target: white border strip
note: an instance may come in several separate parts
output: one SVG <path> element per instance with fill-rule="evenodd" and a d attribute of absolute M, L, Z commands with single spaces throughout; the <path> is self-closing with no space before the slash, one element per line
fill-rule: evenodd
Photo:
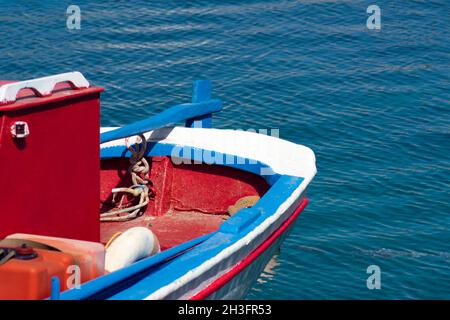
<path fill-rule="evenodd" d="M 0 103 L 7 103 L 16 101 L 17 95 L 20 90 L 27 88 L 33 89 L 37 92 L 42 96 L 46 96 L 51 95 L 52 92 L 57 83 L 65 82 L 69 82 L 76 88 L 88 88 L 90 85 L 84 76 L 79 72 L 70 72 L 30 80 L 15 82 L 7 84 L 0 86 Z"/>
<path fill-rule="evenodd" d="M 270 167 L 275 173 L 300 177 L 312 177 L 316 174 L 315 157 L 314 152 L 307 147 L 274 137 L 247 131 L 223 129 L 189 128 L 183 127 L 166 127 L 145 133 L 145 138 L 149 141 L 178 146 L 181 148 L 186 147 L 190 147 L 212 151 L 258 161 Z M 114 140 L 101 145 L 102 148 L 117 146 L 125 146 L 125 139 Z M 115 128 L 102 128 L 100 132 L 105 132 Z"/>

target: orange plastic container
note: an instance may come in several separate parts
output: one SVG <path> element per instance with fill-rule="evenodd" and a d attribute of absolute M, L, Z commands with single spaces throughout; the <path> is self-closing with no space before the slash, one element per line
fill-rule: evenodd
<path fill-rule="evenodd" d="M 85 241 L 62 238 L 44 236 L 28 234 L 22 234 L 18 233 L 7 236 L 7 239 L 14 239 L 29 240 L 47 245 L 55 248 L 64 253 L 72 255 L 75 259 L 77 264 L 80 268 L 80 279 L 82 283 L 100 276 L 104 274 L 105 252 L 104 246 L 100 243 Z"/>
<path fill-rule="evenodd" d="M 71 274 L 67 273 L 68 267 L 75 264 L 75 260 L 72 255 L 60 252 L 47 250 L 33 249 L 38 256 L 30 260 L 22 260 L 14 258 L 1 265 L 0 266 L 0 300 L 19 300 L 44 299 L 50 296 L 51 290 L 51 277 L 56 276 L 60 278 L 61 290 L 67 290 L 67 281 Z"/>

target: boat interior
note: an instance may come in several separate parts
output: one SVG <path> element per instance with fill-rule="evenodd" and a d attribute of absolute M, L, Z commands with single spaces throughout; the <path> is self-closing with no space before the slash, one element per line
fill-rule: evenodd
<path fill-rule="evenodd" d="M 124 215 L 114 215 L 112 221 L 103 221 L 100 225 L 100 241 L 105 244 L 117 234 L 130 228 L 139 226 L 148 228 L 157 236 L 162 251 L 194 238 L 217 230 L 222 222 L 227 219 L 241 208 L 252 206 L 269 189 L 269 185 L 264 178 L 255 174 L 223 165 L 193 164 L 175 164 L 170 157 L 166 156 L 145 157 L 149 168 L 145 178 L 149 186 L 149 203 L 141 209 L 135 217 L 118 221 L 113 219 Z M 127 188 L 133 184 L 129 171 L 130 165 L 130 158 L 115 158 L 101 160 L 101 194 L 100 213 L 114 211 L 119 201 L 111 191 L 115 188 Z M 139 199 L 132 195 L 126 195 L 121 203 L 123 207 L 135 206 Z"/>

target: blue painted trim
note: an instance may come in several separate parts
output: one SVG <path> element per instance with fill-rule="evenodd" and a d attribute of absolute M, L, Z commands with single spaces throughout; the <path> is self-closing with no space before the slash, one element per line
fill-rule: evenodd
<path fill-rule="evenodd" d="M 140 300 L 162 287 L 169 284 L 206 261 L 212 258 L 225 249 L 245 236 L 273 214 L 301 183 L 303 178 L 287 176 L 282 176 L 278 181 L 260 200 L 254 207 L 245 210 L 241 210 L 233 216 L 224 222 L 218 232 L 212 237 L 194 249 L 182 255 L 171 261 L 162 268 L 153 272 L 142 279 L 112 296 L 108 299 L 129 300 Z M 253 217 L 251 223 L 244 217 L 250 213 Z M 258 211 L 255 215 L 251 211 Z M 229 232 L 229 230 L 236 230 L 236 232 Z"/>
<path fill-rule="evenodd" d="M 245 208 L 241 210 L 239 215 L 233 215 L 231 222 L 224 223 L 220 226 L 219 231 L 225 233 L 234 234 L 238 234 L 251 225 L 256 219 L 262 215 L 261 207 L 256 209 L 250 208 Z M 231 218 L 227 220 L 228 222 Z"/>
<path fill-rule="evenodd" d="M 222 109 L 222 104 L 220 100 L 211 100 L 203 102 L 179 104 L 163 111 L 160 113 L 151 117 L 101 134 L 100 137 L 100 143 L 103 143 L 135 135 L 149 131 L 182 121 L 219 111 Z"/>
<path fill-rule="evenodd" d="M 208 80 L 197 80 L 193 82 L 192 103 L 198 103 L 208 101 L 211 99 L 212 87 L 212 83 Z M 205 128 L 212 128 L 212 114 L 210 113 L 202 116 L 189 119 L 186 122 L 186 127 Z"/>
<path fill-rule="evenodd" d="M 55 276 L 54 275 L 51 279 L 51 294 L 50 299 L 53 300 L 59 300 L 60 298 L 60 281 L 59 277 Z"/>
<path fill-rule="evenodd" d="M 273 185 L 280 177 L 281 175 L 276 173 L 267 165 L 259 161 L 251 159 L 238 157 L 238 156 L 216 152 L 204 149 L 191 147 L 184 149 L 177 145 L 165 143 L 152 142 L 148 142 L 146 150 L 145 156 L 173 156 L 180 159 L 194 163 L 202 163 L 222 165 L 238 169 L 260 175 L 266 180 L 269 185 Z M 130 151 L 124 146 L 101 147 L 100 154 L 101 160 L 112 158 L 124 157 L 129 158 L 131 155 Z M 265 172 L 269 171 L 273 173 L 269 175 L 261 175 L 263 168 Z M 213 162 L 208 160 L 217 160 Z"/>
<path fill-rule="evenodd" d="M 212 128 L 212 114 L 208 114 L 203 116 L 194 118 L 195 119 L 190 119 L 186 121 L 186 127 L 197 128 Z"/>
<path fill-rule="evenodd" d="M 128 267 L 105 275 L 81 285 L 79 289 L 74 289 L 63 292 L 60 297 L 63 300 L 79 300 L 91 298 L 93 295 L 97 294 L 103 290 L 108 290 L 113 286 L 123 281 L 125 281 L 129 278 L 146 271 L 151 268 L 153 268 L 162 263 L 187 250 L 191 249 L 212 237 L 216 232 L 199 237 L 164 251 L 158 254 L 139 261 Z"/>

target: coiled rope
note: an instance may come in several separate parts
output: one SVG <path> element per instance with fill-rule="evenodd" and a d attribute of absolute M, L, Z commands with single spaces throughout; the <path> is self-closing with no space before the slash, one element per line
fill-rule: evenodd
<path fill-rule="evenodd" d="M 100 214 L 100 222 L 123 221 L 130 220 L 142 215 L 149 202 L 150 192 L 154 195 L 154 191 L 149 184 L 149 180 L 147 177 L 149 170 L 149 165 L 144 156 L 146 150 L 147 142 L 144 134 L 139 134 L 136 140 L 134 148 L 130 145 L 129 138 L 125 139 L 126 146 L 131 153 L 130 162 L 128 173 L 130 174 L 133 185 L 127 188 L 112 188 L 113 197 L 111 201 L 115 202 L 116 195 L 120 193 L 122 194 L 121 198 L 117 207 L 107 212 Z M 138 204 L 131 206 L 124 206 L 123 203 L 128 194 L 136 198 L 139 198 Z"/>

